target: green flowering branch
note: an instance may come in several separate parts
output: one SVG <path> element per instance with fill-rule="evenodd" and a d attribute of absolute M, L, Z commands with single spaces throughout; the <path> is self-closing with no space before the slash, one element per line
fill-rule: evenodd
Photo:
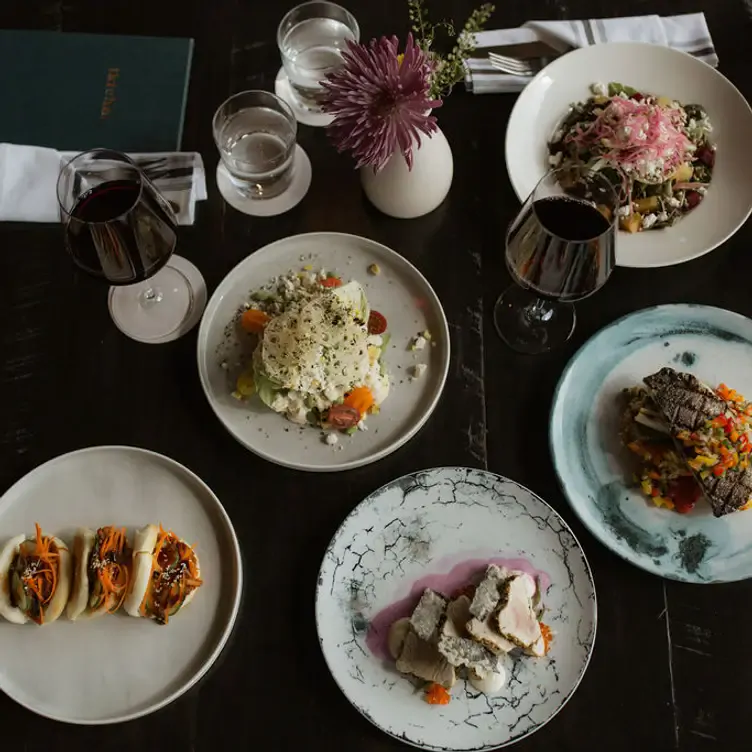
<path fill-rule="evenodd" d="M 432 76 L 430 94 L 432 98 L 444 98 L 450 94 L 455 84 L 463 80 L 465 76 L 464 62 L 475 50 L 474 39 L 475 33 L 482 30 L 495 8 L 491 3 L 485 3 L 473 11 L 458 34 L 451 20 L 443 20 L 434 23 L 430 19 L 425 4 L 425 0 L 407 0 L 409 17 L 414 35 L 419 46 L 433 58 L 435 69 Z M 451 37 L 456 37 L 451 51 L 443 55 L 432 48 L 439 32 Z"/>

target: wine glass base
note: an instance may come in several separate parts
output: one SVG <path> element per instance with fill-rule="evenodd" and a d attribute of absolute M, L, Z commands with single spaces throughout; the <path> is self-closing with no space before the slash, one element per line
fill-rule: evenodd
<path fill-rule="evenodd" d="M 511 285 L 498 299 L 495 305 L 493 314 L 495 327 L 502 340 L 511 348 L 518 352 L 526 354 L 538 354 L 546 352 L 566 342 L 572 335 L 576 322 L 576 313 L 573 304 L 543 301 L 544 309 L 536 309 L 535 304 L 541 300 L 534 294 L 516 285 Z"/>
<path fill-rule="evenodd" d="M 269 198 L 254 198 L 242 195 L 232 182 L 228 170 L 221 161 L 217 168 L 216 174 L 217 186 L 224 200 L 238 211 L 253 216 L 275 216 L 286 212 L 295 207 L 306 195 L 310 187 L 312 176 L 312 169 L 309 157 L 299 144 L 296 144 L 293 160 L 293 171 L 291 183 L 283 192 L 276 196 Z"/>
<path fill-rule="evenodd" d="M 333 115 L 321 112 L 317 112 L 306 107 L 299 102 L 293 91 L 286 73 L 284 67 L 281 67 L 275 79 L 275 94 L 289 105 L 296 119 L 299 123 L 314 127 L 324 127 L 330 125 L 334 118 Z"/>
<path fill-rule="evenodd" d="M 188 332 L 199 322 L 207 301 L 207 291 L 204 279 L 197 267 L 182 257 L 172 256 L 166 265 L 150 279 L 134 285 L 110 287 L 108 303 L 111 316 L 118 329 L 130 338 L 143 343 L 158 344 L 176 340 Z M 155 290 L 155 297 L 148 293 Z"/>

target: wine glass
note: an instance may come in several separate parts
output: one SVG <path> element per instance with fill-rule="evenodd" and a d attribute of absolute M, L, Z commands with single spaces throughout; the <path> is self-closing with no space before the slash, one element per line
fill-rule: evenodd
<path fill-rule="evenodd" d="M 124 154 L 110 149 L 96 149 L 79 154 L 63 166 L 57 182 L 57 194 L 64 224 L 66 248 L 75 262 L 85 272 L 110 282 L 109 309 L 113 320 L 121 331 L 135 340 L 155 343 L 175 339 L 189 329 L 203 306 L 200 302 L 205 296 L 204 280 L 193 264 L 173 255 L 177 240 L 177 220 L 169 203 L 133 161 Z"/>
<path fill-rule="evenodd" d="M 494 321 L 498 334 L 512 348 L 522 353 L 539 354 L 567 341 L 574 330 L 576 318 L 573 302 L 591 295 L 606 283 L 614 267 L 619 197 L 612 183 L 600 173 L 575 167 L 552 169 L 540 181 L 523 205 L 507 232 L 505 256 L 507 267 L 515 283 L 501 294 L 494 308 Z"/>

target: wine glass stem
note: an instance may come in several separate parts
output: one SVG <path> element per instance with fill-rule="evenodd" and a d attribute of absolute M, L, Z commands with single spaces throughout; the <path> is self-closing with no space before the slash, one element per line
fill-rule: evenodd
<path fill-rule="evenodd" d="M 139 304 L 144 309 L 148 309 L 159 303 L 163 298 L 163 292 L 158 286 L 152 286 L 139 294 Z"/>
<path fill-rule="evenodd" d="M 540 325 L 550 320 L 554 312 L 554 304 L 542 298 L 536 298 L 523 308 L 522 312 L 526 322 L 532 325 Z"/>

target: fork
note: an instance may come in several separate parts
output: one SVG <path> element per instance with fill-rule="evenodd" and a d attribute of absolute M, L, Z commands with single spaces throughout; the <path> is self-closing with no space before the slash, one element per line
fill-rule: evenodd
<path fill-rule="evenodd" d="M 489 52 L 488 57 L 492 66 L 503 73 L 519 76 L 532 76 L 536 74 L 546 66 L 549 62 L 549 58 L 545 57 L 530 58 L 526 60 L 500 55 L 493 52 Z"/>

